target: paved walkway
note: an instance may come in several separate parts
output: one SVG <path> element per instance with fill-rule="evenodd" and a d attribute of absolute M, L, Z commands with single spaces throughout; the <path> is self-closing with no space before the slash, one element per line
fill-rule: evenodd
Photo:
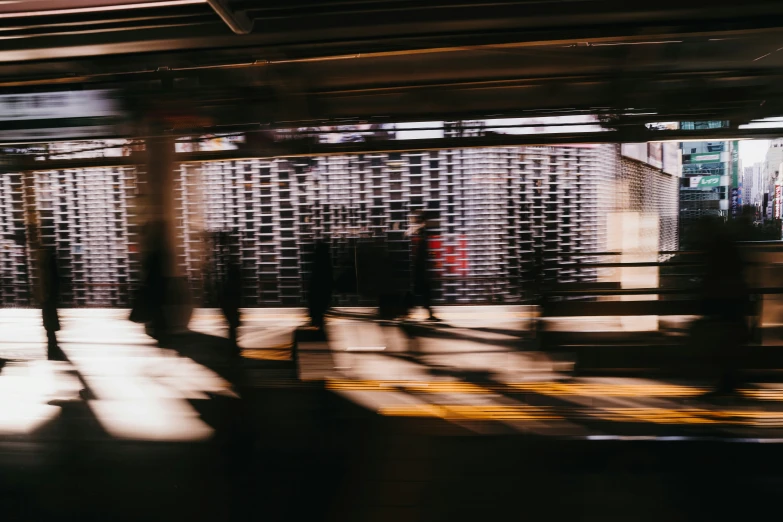
<path fill-rule="evenodd" d="M 372 322 L 369 310 L 346 310 L 329 320 L 329 342 L 300 347 L 300 377 L 289 359 L 292 334 L 306 319 L 302 310 L 248 310 L 240 336 L 244 358 L 231 358 L 222 317 L 215 310 L 197 310 L 189 328 L 170 348 L 159 348 L 138 325 L 126 321 L 127 310 L 64 310 L 59 341 L 70 362 L 45 361 L 45 339 L 37 310 L 0 310 L 0 461 L 0 492 L 5 520 L 258 520 L 459 520 L 498 519 L 523 507 L 525 515 L 534 519 L 669 520 L 717 519 L 730 512 L 735 520 L 751 505 L 760 514 L 773 505 L 783 479 L 769 472 L 767 462 L 776 461 L 783 442 L 783 386 L 769 383 L 748 384 L 739 397 L 723 400 L 704 400 L 705 383 L 611 378 L 573 379 L 568 362 L 547 357 L 525 338 L 528 310 L 512 307 L 440 309 L 444 324 L 428 324 L 419 316 L 405 324 Z M 728 506 L 710 500 L 732 499 Z"/>
<path fill-rule="evenodd" d="M 61 414 L 60 402 L 84 401 L 107 435 L 121 439 L 171 441 L 195 441 L 209 439 L 214 431 L 201 418 L 190 402 L 209 399 L 213 395 L 237 397 L 234 379 L 227 378 L 220 369 L 229 365 L 229 349 L 221 351 L 226 340 L 221 316 L 211 310 L 197 310 L 191 323 L 184 350 L 160 348 L 155 341 L 145 334 L 143 326 L 128 322 L 126 310 L 85 309 L 61 311 L 62 330 L 58 334 L 58 342 L 68 358 L 67 362 L 46 361 L 45 335 L 40 322 L 40 312 L 33 309 L 0 310 L 0 357 L 6 361 L 0 375 L 0 436 L 30 434 Z M 298 312 L 249 314 L 243 340 L 248 359 L 289 359 L 292 331 L 304 320 Z"/>
<path fill-rule="evenodd" d="M 307 321 L 303 309 L 247 309 L 240 335 L 244 358 L 234 362 L 225 347 L 225 323 L 217 310 L 196 310 L 180 349 L 160 348 L 139 325 L 127 321 L 127 311 L 98 309 L 63 310 L 59 341 L 70 362 L 45 361 L 45 339 L 38 310 L 0 310 L 0 358 L 7 360 L 0 374 L 0 438 L 28 435 L 59 418 L 63 403 L 85 403 L 103 435 L 119 439 L 179 442 L 209 440 L 215 431 L 197 410 L 198 403 L 208 403 L 216 397 L 239 398 L 239 388 L 296 388 L 309 383 L 378 416 L 451 427 L 474 434 L 517 433 L 581 437 L 676 435 L 681 436 L 783 439 L 783 384 L 763 383 L 746 384 L 737 398 L 705 399 L 709 383 L 623 378 L 571 378 L 571 361 L 558 360 L 536 350 L 526 334 L 532 312 L 528 307 L 503 306 L 495 307 L 443 307 L 439 312 L 442 323 L 427 323 L 422 313 L 403 323 L 374 321 L 371 309 L 340 309 L 328 322 L 328 343 L 301 343 L 298 379 L 290 367 L 262 364 L 289 361 L 294 330 Z M 590 323 L 591 330 L 614 328 L 611 318 Z"/>
<path fill-rule="evenodd" d="M 426 424 L 453 427 L 459 432 L 490 434 L 518 433 L 586 438 L 667 436 L 783 440 L 783 383 L 748 383 L 736 397 L 714 398 L 705 395 L 710 391 L 710 382 L 621 378 L 574 378 L 571 374 L 572 363 L 537 351 L 526 335 L 526 313 L 512 307 L 494 308 L 443 309 L 443 323 L 426 323 L 421 316 L 414 322 L 388 323 L 362 319 L 331 321 L 328 326 L 328 342 L 304 343 L 300 347 L 300 376 L 306 380 L 324 380 L 328 390 L 374 414 Z M 601 327 L 600 320 L 591 325 L 593 331 Z M 611 327 L 611 318 L 602 323 Z"/>

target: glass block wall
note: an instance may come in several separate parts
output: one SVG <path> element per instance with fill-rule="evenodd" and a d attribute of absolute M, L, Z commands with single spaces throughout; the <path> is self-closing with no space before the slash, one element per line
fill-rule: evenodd
<path fill-rule="evenodd" d="M 411 259 L 410 218 L 414 211 L 428 209 L 438 215 L 432 248 L 437 261 L 437 302 L 455 304 L 520 302 L 530 288 L 534 250 L 542 252 L 551 277 L 562 282 L 593 281 L 597 272 L 579 263 L 596 259 L 589 254 L 606 249 L 605 213 L 618 208 L 616 181 L 624 176 L 640 180 L 646 176 L 622 169 L 616 145 L 587 146 L 483 148 L 289 158 L 264 158 L 179 164 L 175 186 L 179 217 L 177 225 L 182 244 L 178 260 L 198 305 L 213 306 L 215 295 L 212 232 L 233 232 L 240 243 L 234 254 L 243 269 L 244 306 L 301 306 L 305 301 L 311 249 L 316 239 L 330 241 L 337 272 L 355 270 L 356 246 L 364 243 L 383 244 L 396 266 L 409 271 Z M 38 230 L 42 244 L 57 247 L 67 282 L 64 298 L 66 305 L 126 307 L 138 278 L 136 195 L 141 177 L 133 167 L 75 169 L 18 174 L 0 174 L 0 215 L 3 306 L 33 305 L 34 272 L 25 252 L 33 247 L 24 230 Z M 668 211 L 677 205 L 676 185 L 654 182 L 637 195 Z M 336 304 L 375 304 L 350 293 L 336 297 Z"/>
<path fill-rule="evenodd" d="M 411 215 L 418 210 L 430 210 L 438 215 L 432 250 L 437 260 L 439 302 L 458 304 L 519 301 L 530 281 L 533 250 L 542 249 L 555 278 L 567 283 L 594 279 L 594 270 L 576 267 L 602 246 L 599 195 L 609 189 L 606 185 L 615 173 L 602 171 L 601 147 L 509 147 L 278 159 L 252 159 L 182 165 L 185 236 L 189 244 L 199 242 L 205 231 L 233 231 L 239 236 L 245 285 L 245 303 L 249 306 L 297 306 L 303 303 L 309 268 L 309 253 L 317 238 L 331 242 L 337 271 L 351 269 L 352 248 L 358 243 L 382 241 L 399 267 L 410 263 L 410 241 L 406 233 Z M 203 278 L 203 261 L 209 259 L 209 252 L 193 256 L 187 268 L 195 292 L 210 300 Z M 337 297 L 339 304 L 362 304 L 356 296 Z M 186 201 L 198 201 L 196 211 Z"/>
<path fill-rule="evenodd" d="M 27 305 L 30 300 L 31 279 L 25 230 L 25 220 L 23 200 L 24 196 L 22 181 L 22 175 L 17 173 L 0 174 L 0 230 L 2 234 L 0 238 L 0 294 L 0 305 L 7 307 Z"/>
<path fill-rule="evenodd" d="M 679 217 L 680 212 L 679 195 L 679 184 L 680 178 L 668 174 L 647 164 L 622 157 L 620 173 L 621 178 L 626 181 L 625 185 L 629 193 L 624 208 L 631 210 L 657 215 L 659 219 L 659 232 L 658 243 L 660 251 L 673 251 L 678 249 L 679 243 Z"/>
<path fill-rule="evenodd" d="M 0 227 L 4 232 L 2 248 L 3 306 L 34 306 L 38 276 L 34 265 L 40 248 L 56 249 L 63 278 L 62 302 L 70 306 L 128 307 L 131 290 L 139 269 L 132 259 L 137 246 L 132 241 L 130 221 L 133 217 L 134 168 L 92 168 L 0 174 L 3 191 L 0 200 Z"/>

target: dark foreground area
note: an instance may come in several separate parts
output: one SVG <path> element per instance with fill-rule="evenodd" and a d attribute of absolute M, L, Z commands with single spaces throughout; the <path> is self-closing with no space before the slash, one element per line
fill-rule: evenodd
<path fill-rule="evenodd" d="M 349 319 L 332 319 L 329 342 L 299 347 L 298 363 L 269 349 L 265 355 L 245 344 L 242 358 L 230 357 L 208 316 L 196 317 L 189 332 L 175 337 L 167 348 L 159 348 L 122 317 L 92 311 L 66 315 L 62 345 L 69 362 L 42 361 L 32 330 L 41 328 L 25 317 L 3 317 L 5 367 L 0 372 L 0 432 L 0 502 L 3 520 L 177 520 L 206 521 L 267 520 L 383 521 L 388 520 L 491 520 L 511 517 L 538 520 L 750 520 L 774 513 L 783 477 L 775 465 L 783 451 L 783 412 L 779 406 L 779 384 L 747 384 L 736 397 L 704 397 L 705 383 L 646 379 L 578 377 L 559 370 L 541 355 L 508 340 L 515 318 L 496 313 L 493 324 L 478 326 L 455 314 L 443 313 L 454 329 L 448 337 L 419 338 L 416 354 L 397 350 L 396 326 Z M 251 317 L 242 338 L 267 345 L 286 327 L 289 340 L 299 318 Z M 311 377 L 322 371 L 322 378 L 301 379 L 305 366 Z M 482 364 L 498 368 L 495 372 L 479 371 Z M 496 337 L 470 337 L 491 330 Z"/>
<path fill-rule="evenodd" d="M 780 443 L 736 442 L 701 440 L 574 440 L 527 436 L 433 435 L 396 423 L 361 420 L 339 415 L 334 409 L 328 414 L 316 413 L 312 407 L 323 398 L 313 394 L 305 400 L 302 394 L 271 392 L 258 394 L 250 432 L 226 425 L 214 443 L 202 444 L 129 443 L 79 439 L 6 442 L 2 447 L 3 520 L 451 520 L 494 519 L 511 516 L 567 520 L 730 520 L 774 514 L 783 477 L 775 465 L 783 448 Z"/>

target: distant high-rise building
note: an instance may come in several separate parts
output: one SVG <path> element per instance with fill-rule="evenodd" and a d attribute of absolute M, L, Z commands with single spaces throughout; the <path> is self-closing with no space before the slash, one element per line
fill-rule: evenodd
<path fill-rule="evenodd" d="M 680 223 L 682 227 L 686 227 L 695 220 L 707 215 L 722 216 L 727 216 L 729 211 L 729 199 L 731 164 L 731 143 L 726 141 L 707 142 L 685 142 L 681 144 L 682 154 L 682 174 L 680 196 Z"/>
<path fill-rule="evenodd" d="M 770 141 L 766 156 L 765 161 L 762 165 L 762 177 L 764 189 L 769 195 L 769 207 L 772 211 L 769 217 L 780 217 L 774 213 L 776 208 L 780 209 L 780 202 L 776 201 L 776 191 L 775 186 L 781 184 L 782 175 L 781 174 L 781 164 L 783 161 L 783 138 L 778 138 Z"/>
<path fill-rule="evenodd" d="M 765 165 L 768 176 L 775 179 L 780 175 L 780 166 L 783 161 L 783 138 L 778 138 L 771 141 L 766 156 Z"/>
<path fill-rule="evenodd" d="M 763 195 L 765 191 L 765 185 L 762 177 L 763 167 L 763 163 L 758 162 L 744 168 L 743 177 L 743 204 L 755 206 L 761 206 Z"/>

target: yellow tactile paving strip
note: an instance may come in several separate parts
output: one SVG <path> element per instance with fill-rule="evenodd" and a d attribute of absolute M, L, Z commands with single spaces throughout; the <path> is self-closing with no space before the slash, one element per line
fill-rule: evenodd
<path fill-rule="evenodd" d="M 783 411 L 758 411 L 655 408 L 607 408 L 585 409 L 575 408 L 571 410 L 539 406 L 515 405 L 511 406 L 501 405 L 474 405 L 421 404 L 417 405 L 386 406 L 379 408 L 378 413 L 384 416 L 426 418 L 453 420 L 518 421 L 544 421 L 592 419 L 615 422 L 638 423 L 647 423 L 663 425 L 693 425 L 736 426 L 770 428 L 783 428 Z"/>
<path fill-rule="evenodd" d="M 483 406 L 461 405 L 437 405 L 423 404 L 421 405 L 410 405 L 383 407 L 379 409 L 379 413 L 386 416 L 423 417 L 440 418 L 454 420 L 462 419 L 469 420 L 489 420 L 493 421 L 514 420 L 558 420 L 563 418 L 550 408 L 529 406 Z"/>
<path fill-rule="evenodd" d="M 660 424 L 698 424 L 731 425 L 783 428 L 783 411 L 735 410 L 678 409 L 656 408 L 603 408 L 595 412 L 589 412 L 591 416 L 607 420 L 623 422 L 646 422 Z"/>
<path fill-rule="evenodd" d="M 632 385 L 593 383 L 570 383 L 546 381 L 479 384 L 457 381 L 440 381 L 346 380 L 327 380 L 327 389 L 346 391 L 389 391 L 402 390 L 415 393 L 448 394 L 525 393 L 536 393 L 544 395 L 565 396 L 639 397 L 694 397 L 705 393 L 709 390 L 704 388 L 664 384 Z M 783 389 L 779 392 L 783 398 Z"/>
<path fill-rule="evenodd" d="M 423 404 L 386 405 L 380 406 L 377 412 L 383 416 L 456 420 L 495 421 L 540 421 L 591 420 L 631 423 L 646 423 L 662 425 L 696 425 L 783 428 L 783 411 L 768 411 L 755 408 L 710 409 L 687 407 L 584 407 L 575 404 L 573 408 L 523 405 L 468 405 L 437 401 Z M 332 379 L 327 381 L 327 390 L 346 392 L 405 392 L 415 394 L 463 394 L 470 395 L 531 392 L 544 395 L 559 396 L 678 398 L 694 398 L 708 391 L 704 388 L 665 384 L 633 384 L 542 382 L 525 382 L 481 385 L 454 381 L 393 381 Z M 741 391 L 748 398 L 763 400 L 783 400 L 783 390 L 746 389 Z"/>

